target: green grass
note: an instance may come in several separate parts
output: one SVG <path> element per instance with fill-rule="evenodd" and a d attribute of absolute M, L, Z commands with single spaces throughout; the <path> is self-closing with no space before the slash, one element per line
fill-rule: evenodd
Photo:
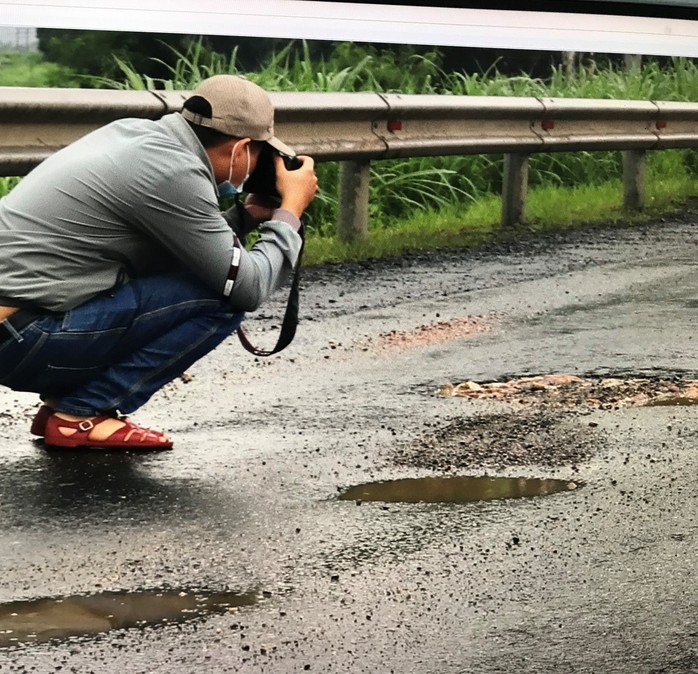
<path fill-rule="evenodd" d="M 21 179 L 20 177 L 0 177 L 0 197 L 6 195 Z"/>
<path fill-rule="evenodd" d="M 68 68 L 54 63 L 45 62 L 40 52 L 18 52 L 0 51 L 0 86 L 47 87 L 74 87 L 79 86 L 81 78 Z"/>

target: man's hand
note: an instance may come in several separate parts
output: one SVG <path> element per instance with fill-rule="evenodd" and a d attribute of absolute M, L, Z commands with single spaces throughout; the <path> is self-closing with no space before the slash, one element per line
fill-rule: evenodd
<path fill-rule="evenodd" d="M 281 203 L 280 207 L 293 213 L 299 218 L 313 199 L 317 191 L 318 183 L 314 170 L 314 160 L 308 156 L 297 157 L 303 162 L 301 167 L 295 170 L 289 171 L 285 168 L 282 157 L 275 154 L 274 158 L 276 174 L 276 187 L 281 197 Z"/>

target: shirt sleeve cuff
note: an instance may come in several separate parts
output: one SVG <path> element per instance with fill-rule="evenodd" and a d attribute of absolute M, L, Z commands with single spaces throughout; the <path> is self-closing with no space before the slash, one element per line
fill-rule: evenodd
<path fill-rule="evenodd" d="M 272 215 L 271 220 L 284 222 L 297 232 L 300 228 L 301 224 L 300 219 L 296 215 L 289 211 L 285 209 L 278 208 L 274 211 Z"/>

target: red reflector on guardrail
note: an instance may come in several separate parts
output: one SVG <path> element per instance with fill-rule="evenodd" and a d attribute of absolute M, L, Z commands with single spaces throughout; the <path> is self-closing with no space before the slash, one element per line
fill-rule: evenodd
<path fill-rule="evenodd" d="M 542 129 L 546 131 L 551 130 L 554 128 L 555 124 L 554 120 L 553 120 L 547 119 L 549 120 L 542 120 L 541 125 Z"/>
<path fill-rule="evenodd" d="M 663 129 L 667 127 L 667 121 L 665 120 L 658 120 L 660 121 L 656 121 L 656 128 L 659 129 Z"/>
<path fill-rule="evenodd" d="M 393 132 L 402 130 L 402 121 L 398 119 L 392 119 L 387 121 L 387 130 Z"/>

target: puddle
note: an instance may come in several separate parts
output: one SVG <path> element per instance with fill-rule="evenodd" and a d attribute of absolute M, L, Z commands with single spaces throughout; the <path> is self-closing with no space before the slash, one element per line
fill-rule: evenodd
<path fill-rule="evenodd" d="M 0 648 L 6 648 L 25 643 L 38 643 L 54 639 L 97 635 L 112 630 L 183 622 L 211 614 L 221 614 L 241 606 L 248 606 L 256 603 L 259 594 L 254 591 L 245 593 L 165 590 L 136 592 L 107 592 L 86 596 L 79 595 L 60 598 L 49 598 L 0 604 Z"/>
<path fill-rule="evenodd" d="M 430 477 L 369 483 L 352 487 L 339 496 L 339 500 L 376 501 L 398 503 L 464 503 L 476 501 L 539 496 L 576 489 L 578 485 L 570 481 L 551 479 L 495 477 L 475 477 L 453 476 L 451 477 Z"/>

